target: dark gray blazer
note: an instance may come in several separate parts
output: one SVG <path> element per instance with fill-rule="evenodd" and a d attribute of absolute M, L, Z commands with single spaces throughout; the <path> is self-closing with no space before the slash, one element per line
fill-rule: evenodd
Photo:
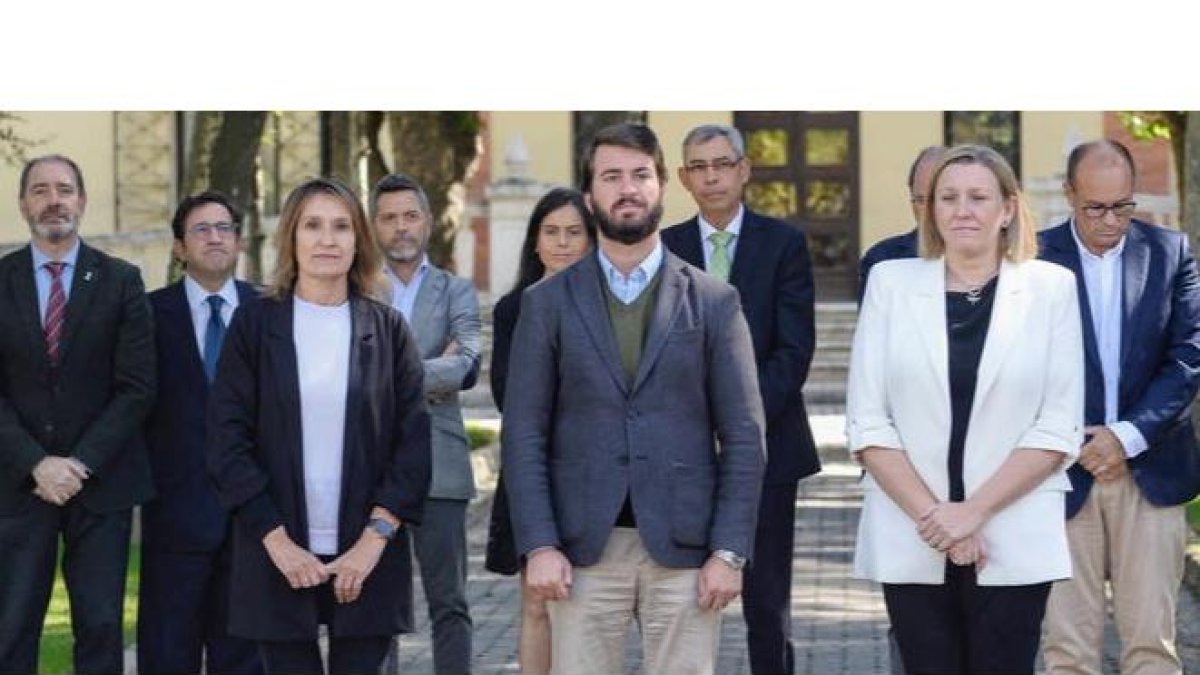
<path fill-rule="evenodd" d="M 607 312 L 602 273 L 596 253 L 525 292 L 513 340 L 503 428 L 502 455 L 518 550 L 523 555 L 542 546 L 560 547 L 574 566 L 597 563 L 627 494 L 631 500 L 643 544 L 656 562 L 667 567 L 700 567 L 713 549 L 728 549 L 748 557 L 752 551 L 764 459 L 764 420 L 750 335 L 734 288 L 701 272 L 664 249 L 663 276 L 634 383 L 627 383 Z"/>

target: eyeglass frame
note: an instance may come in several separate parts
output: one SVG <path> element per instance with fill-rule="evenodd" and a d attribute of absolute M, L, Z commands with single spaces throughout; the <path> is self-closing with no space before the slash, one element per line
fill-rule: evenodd
<path fill-rule="evenodd" d="M 707 162 L 700 160 L 683 165 L 683 170 L 689 174 L 696 176 L 705 174 L 711 169 L 715 171 L 718 175 L 723 175 L 727 174 L 736 168 L 745 158 L 744 154 L 733 159 L 726 157 L 719 157 L 711 162 Z"/>
<path fill-rule="evenodd" d="M 1131 217 L 1136 212 L 1137 206 L 1137 202 L 1131 199 L 1127 199 L 1109 204 L 1086 204 L 1081 207 L 1081 211 L 1089 218 L 1093 220 L 1101 220 L 1110 212 L 1118 219 Z"/>
<path fill-rule="evenodd" d="M 222 237 L 231 236 L 235 237 L 240 236 L 241 229 L 240 224 L 229 221 L 219 221 L 214 223 L 203 222 L 192 225 L 187 228 L 187 233 L 203 238 L 208 238 L 214 230 Z"/>

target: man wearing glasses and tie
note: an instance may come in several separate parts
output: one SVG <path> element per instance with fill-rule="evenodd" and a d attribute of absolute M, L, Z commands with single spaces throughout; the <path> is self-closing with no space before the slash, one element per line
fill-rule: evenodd
<path fill-rule="evenodd" d="M 690 130 L 683 143 L 683 165 L 677 173 L 699 208 L 698 216 L 662 231 L 662 241 L 676 256 L 737 287 L 752 339 L 766 421 L 767 464 L 758 515 L 753 557 L 743 572 L 743 613 L 746 623 L 750 667 L 754 674 L 794 673 L 790 610 L 795 504 L 799 480 L 821 469 L 801 393 L 815 348 L 814 289 L 809 252 L 804 233 L 789 224 L 755 213 L 743 205 L 742 194 L 751 172 L 741 133 L 729 125 L 703 125 Z"/>
<path fill-rule="evenodd" d="M 209 388 L 215 376 L 225 333 L 236 307 L 257 295 L 253 286 L 233 279 L 241 244 L 241 212 L 226 196 L 213 191 L 183 198 L 172 219 L 173 253 L 186 270 L 182 280 L 151 293 L 157 351 L 159 394 L 147 427 L 147 440 L 157 497 L 144 505 L 138 629 L 138 670 L 142 673 L 199 673 L 203 662 L 208 673 L 262 673 L 256 643 L 228 635 L 230 553 L 230 519 L 218 502 L 204 468 L 206 435 L 205 418 Z"/>
<path fill-rule="evenodd" d="M 37 673 L 39 639 L 54 580 L 59 538 L 63 540 L 62 568 L 69 598 L 74 639 L 74 673 L 123 673 L 122 609 L 133 508 L 153 493 L 141 427 L 155 397 L 155 376 L 152 322 L 139 269 L 82 243 L 78 229 L 87 202 L 84 180 L 77 163 L 63 155 L 46 155 L 26 162 L 19 180 L 19 208 L 30 228 L 31 243 L 0 260 L 0 581 L 0 673 Z"/>

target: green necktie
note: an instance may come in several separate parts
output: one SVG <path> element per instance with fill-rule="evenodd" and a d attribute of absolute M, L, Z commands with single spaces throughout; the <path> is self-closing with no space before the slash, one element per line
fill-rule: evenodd
<path fill-rule="evenodd" d="M 708 236 L 713 245 L 713 249 L 710 258 L 707 272 L 723 281 L 728 281 L 730 272 L 731 264 L 729 256 L 729 245 L 734 235 L 724 230 L 717 230 Z"/>

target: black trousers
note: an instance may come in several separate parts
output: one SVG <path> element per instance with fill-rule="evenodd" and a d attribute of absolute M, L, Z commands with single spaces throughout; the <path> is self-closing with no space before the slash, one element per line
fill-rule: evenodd
<path fill-rule="evenodd" d="M 798 483 L 793 481 L 782 485 L 765 484 L 762 490 L 756 529 L 754 555 L 743 575 L 743 616 L 746 622 L 749 664 L 754 675 L 777 675 L 794 673 L 794 649 L 791 640 L 791 598 L 795 521 L 795 503 Z"/>
<path fill-rule="evenodd" d="M 260 641 L 258 645 L 264 671 L 268 675 L 374 675 L 378 675 L 392 639 L 391 635 L 334 637 L 335 628 L 332 624 L 333 611 L 336 602 L 331 583 L 324 583 L 318 589 L 318 621 L 329 627 L 328 652 L 328 670 L 322 661 L 318 640 L 284 641 Z M 336 556 L 317 556 L 323 562 L 330 562 Z"/>
<path fill-rule="evenodd" d="M 948 563 L 943 585 L 907 584 L 883 584 L 885 602 L 907 673 L 911 675 L 1014 675 L 1034 673 L 1042 622 L 1051 585 L 1049 582 L 1022 586 L 981 586 L 977 584 L 974 566 L 959 567 Z"/>
<path fill-rule="evenodd" d="M 83 675 L 94 673 L 123 673 L 123 606 L 131 527 L 131 508 L 108 514 L 95 514 L 73 499 L 61 508 L 37 499 L 23 514 L 0 517 L 0 673 L 37 673 L 39 642 L 54 580 L 59 537 L 63 538 L 62 570 L 69 598 L 74 642 L 74 672 Z"/>
<path fill-rule="evenodd" d="M 138 671 L 148 675 L 167 673 L 200 673 L 202 663 L 207 664 L 206 672 L 233 675 L 255 675 L 262 672 L 258 646 L 254 641 L 232 636 L 228 632 L 231 555 L 229 540 L 220 550 L 211 552 L 179 552 L 160 550 L 153 532 L 145 531 L 142 545 L 137 639 Z"/>

